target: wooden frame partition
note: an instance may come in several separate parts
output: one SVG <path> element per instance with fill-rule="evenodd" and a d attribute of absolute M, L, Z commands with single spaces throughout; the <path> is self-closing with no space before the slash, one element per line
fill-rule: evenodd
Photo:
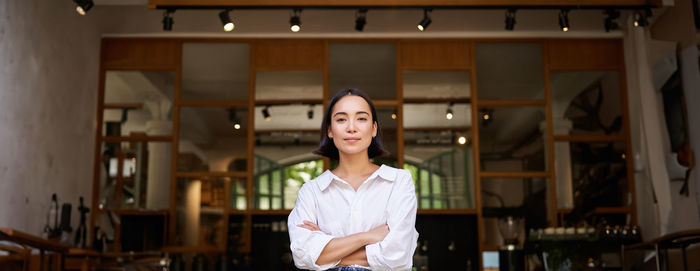
<path fill-rule="evenodd" d="M 223 177 L 245 179 L 247 209 L 243 210 L 231 209 L 230 181 L 225 183 L 224 238 L 228 238 L 229 222 L 232 216 L 242 217 L 242 241 L 239 250 L 248 254 L 252 249 L 253 220 L 255 216 L 286 215 L 290 210 L 262 210 L 254 208 L 255 185 L 254 166 L 256 133 L 264 131 L 255 131 L 255 106 L 292 103 L 319 103 L 326 107 L 330 97 L 330 46 L 334 43 L 390 43 L 395 45 L 396 99 L 376 100 L 376 107 L 395 108 L 397 113 L 397 163 L 401 168 L 405 161 L 404 131 L 430 131 L 449 130 L 471 133 L 474 182 L 473 208 L 455 209 L 419 209 L 418 215 L 463 215 L 476 217 L 478 236 L 478 250 L 480 262 L 484 251 L 493 251 L 499 248 L 485 243 L 484 216 L 481 191 L 483 178 L 547 178 L 547 226 L 561 226 L 564 222 L 563 217 L 572 210 L 558 207 L 554 143 L 559 142 L 624 142 L 628 158 L 630 153 L 629 120 L 621 40 L 611 39 L 558 40 L 540 39 L 447 39 L 433 40 L 413 39 L 373 39 L 367 40 L 325 39 L 218 39 L 174 38 L 105 38 L 102 42 L 102 51 L 96 117 L 97 121 L 94 162 L 91 229 L 95 226 L 98 213 L 109 211 L 132 213 L 142 211 L 116 208 L 99 209 L 101 147 L 104 142 L 154 141 L 171 143 L 169 209 L 157 211 L 168 214 L 167 232 L 170 240 L 175 238 L 177 178 L 214 178 Z M 553 132 L 552 91 L 550 73 L 560 71 L 586 71 L 590 70 L 615 71 L 619 73 L 622 107 L 623 133 L 610 135 L 557 135 Z M 246 157 L 246 171 L 216 172 L 178 172 L 180 116 L 181 107 L 226 107 L 247 106 Z M 104 108 L 138 108 L 144 105 L 130 103 L 104 104 L 106 72 L 111 70 L 132 71 L 174 71 L 172 122 L 173 130 L 170 136 L 102 136 L 102 125 Z M 507 172 L 482 170 L 480 155 L 479 109 L 483 107 L 529 107 L 544 107 L 546 126 L 544 145 L 547 159 L 545 171 Z M 183 58 L 182 45 L 189 42 L 206 43 L 246 43 L 250 45 L 248 68 L 248 99 L 182 99 Z M 542 47 L 542 79 L 544 83 L 544 98 L 520 100 L 508 99 L 479 99 L 476 53 L 478 43 L 533 43 Z M 256 74 L 265 71 L 317 71 L 322 73 L 322 98 L 298 101 L 266 100 L 256 101 Z M 406 70 L 415 71 L 469 71 L 469 98 L 404 98 L 403 76 Z M 404 103 L 446 103 L 450 102 L 471 104 L 471 126 L 451 128 L 424 127 L 420 128 L 404 128 Z M 631 225 L 637 222 L 632 159 L 626 159 L 628 191 L 632 194 L 630 205 L 621 207 L 597 207 L 592 214 L 625 214 L 630 216 Z M 222 247 L 204 247 L 170 246 L 166 250 L 185 252 L 225 252 L 227 244 Z M 331 160 L 324 158 L 324 170 L 329 168 Z M 586 54 L 571 54 L 582 51 Z"/>

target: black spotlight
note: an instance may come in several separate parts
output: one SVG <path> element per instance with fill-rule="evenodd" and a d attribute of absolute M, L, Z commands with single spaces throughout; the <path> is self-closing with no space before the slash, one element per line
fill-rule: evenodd
<path fill-rule="evenodd" d="M 271 114 L 269 112 L 269 106 L 265 106 L 262 111 L 262 115 L 263 115 L 265 121 L 270 121 L 271 119 Z"/>
<path fill-rule="evenodd" d="M 568 9 L 561 9 L 558 17 L 559 25 L 561 29 L 561 31 L 566 32 L 570 29 L 569 28 Z"/>
<path fill-rule="evenodd" d="M 310 105 L 308 112 L 307 110 L 307 115 L 308 119 L 313 119 L 314 113 L 313 109 L 313 105 L 314 104 Z"/>
<path fill-rule="evenodd" d="M 515 30 L 514 29 L 514 25 L 516 24 L 515 15 L 516 9 L 510 8 L 506 10 L 505 17 L 505 29 L 511 31 Z"/>
<path fill-rule="evenodd" d="M 615 21 L 616 19 L 620 17 L 620 12 L 616 10 L 612 9 L 606 9 L 604 12 L 605 16 L 606 14 L 607 16 L 604 22 L 604 27 L 606 32 L 608 32 L 611 30 L 615 30 L 619 28 L 619 26 Z"/>
<path fill-rule="evenodd" d="M 74 0 L 74 1 L 76 5 L 76 11 L 81 15 L 86 15 L 87 12 L 94 6 L 94 2 L 91 0 Z"/>
<path fill-rule="evenodd" d="M 229 15 L 230 10 L 225 10 L 219 13 L 219 17 L 223 26 L 224 31 L 228 32 L 232 31 L 235 27 L 235 25 L 231 19 Z"/>
<path fill-rule="evenodd" d="M 174 22 L 173 17 L 173 13 L 176 11 L 174 10 L 169 9 L 164 12 L 162 23 L 163 23 L 163 30 L 166 31 L 172 31 L 172 29 Z"/>
<path fill-rule="evenodd" d="M 300 9 L 294 9 L 293 11 L 293 15 L 290 20 L 290 30 L 293 32 L 299 32 L 301 29 L 301 23 L 299 15 L 300 14 L 302 10 Z"/>
<path fill-rule="evenodd" d="M 429 15 L 429 14 L 431 11 L 431 9 L 424 9 L 424 17 L 417 26 L 418 30 L 420 31 L 424 31 L 429 26 L 432 21 Z"/>
<path fill-rule="evenodd" d="M 366 9 L 359 9 L 356 14 L 355 26 L 355 30 L 362 32 L 366 23 L 366 15 L 368 10 Z"/>
<path fill-rule="evenodd" d="M 230 108 L 228 109 L 229 115 L 229 120 L 234 123 L 233 124 L 234 129 L 239 130 L 241 127 L 241 123 L 239 118 L 237 117 L 235 108 Z"/>
<path fill-rule="evenodd" d="M 494 110 L 485 108 L 480 110 L 480 117 L 481 123 L 483 127 L 487 127 L 493 120 L 493 111 Z"/>
<path fill-rule="evenodd" d="M 453 110 L 452 109 L 453 103 L 449 103 L 446 112 L 445 116 L 447 120 L 452 120 L 454 116 Z"/>
<path fill-rule="evenodd" d="M 649 25 L 648 17 L 649 19 L 652 15 L 652 13 L 651 9 L 646 9 L 642 11 L 637 11 L 634 16 L 634 26 L 637 27 L 645 27 Z"/>

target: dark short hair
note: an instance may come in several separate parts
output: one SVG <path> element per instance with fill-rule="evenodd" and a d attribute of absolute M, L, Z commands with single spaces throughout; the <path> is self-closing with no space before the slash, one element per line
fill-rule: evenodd
<path fill-rule="evenodd" d="M 366 93 L 358 89 L 352 88 L 344 89 L 336 93 L 330 100 L 324 114 L 320 134 L 320 142 L 319 146 L 313 153 L 333 159 L 339 160 L 339 153 L 332 139 L 328 137 L 328 131 L 331 121 L 331 116 L 334 105 L 341 99 L 346 96 L 352 95 L 361 97 L 367 102 L 371 110 L 372 120 L 377 126 L 377 132 L 376 136 L 372 138 L 370 145 L 368 148 L 368 155 L 370 159 L 376 157 L 386 156 L 390 153 L 384 149 L 381 139 L 381 130 L 377 118 L 376 110 L 373 103 Z"/>

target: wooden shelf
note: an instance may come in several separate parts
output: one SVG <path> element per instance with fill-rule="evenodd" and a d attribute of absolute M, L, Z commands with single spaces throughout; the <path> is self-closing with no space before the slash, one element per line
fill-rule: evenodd
<path fill-rule="evenodd" d="M 103 107 L 105 109 L 141 109 L 143 108 L 143 104 L 141 103 L 105 103 Z"/>
<path fill-rule="evenodd" d="M 323 104 L 323 100 L 321 99 L 301 99 L 297 100 L 256 100 L 255 103 L 256 106 L 265 105 L 300 105 L 298 104 L 305 105 L 318 105 Z"/>
<path fill-rule="evenodd" d="M 420 104 L 425 103 L 471 103 L 471 99 L 467 97 L 467 98 L 403 98 L 404 104 L 409 104 L 416 103 Z"/>
<path fill-rule="evenodd" d="M 477 214 L 477 210 L 475 209 L 418 209 L 417 214 L 418 215 L 475 215 Z"/>
<path fill-rule="evenodd" d="M 103 136 L 102 139 L 103 142 L 131 142 L 152 141 L 161 141 L 165 142 L 174 140 L 172 136 Z"/>
<path fill-rule="evenodd" d="M 291 211 L 291 210 L 284 209 L 280 210 L 263 210 L 256 209 L 248 211 L 253 215 L 289 215 Z"/>
<path fill-rule="evenodd" d="M 200 171 L 195 172 L 176 172 L 175 176 L 178 178 L 190 178 L 213 177 L 228 177 L 245 179 L 248 175 L 248 173 L 244 171 L 232 172 L 214 172 Z"/>
<path fill-rule="evenodd" d="M 551 175 L 547 172 L 505 172 L 485 171 L 480 172 L 481 177 L 486 178 L 547 178 Z"/>
<path fill-rule="evenodd" d="M 545 100 L 506 100 L 488 100 L 484 99 L 484 100 L 479 99 L 477 104 L 479 108 L 488 107 L 515 107 L 538 106 L 542 106 L 542 107 L 546 106 Z"/>

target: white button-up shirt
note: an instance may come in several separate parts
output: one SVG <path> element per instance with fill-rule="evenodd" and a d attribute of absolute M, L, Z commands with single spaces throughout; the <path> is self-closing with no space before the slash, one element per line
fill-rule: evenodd
<path fill-rule="evenodd" d="M 327 170 L 315 179 L 304 184 L 299 192 L 295 207 L 291 212 L 288 219 L 288 228 L 291 242 L 290 246 L 295 264 L 300 269 L 323 270 L 335 267 L 339 262 L 318 266 L 316 262 L 320 254 L 330 240 L 337 237 L 343 237 L 361 232 L 365 232 L 384 224 L 389 225 L 389 233 L 384 240 L 365 247 L 367 260 L 372 270 L 410 270 L 412 266 L 412 259 L 418 237 L 415 227 L 417 204 L 413 179 L 408 171 L 383 165 L 363 182 L 356 191 L 346 182 Z M 312 222 L 319 226 L 322 231 L 311 231 L 297 226 L 305 220 Z"/>

